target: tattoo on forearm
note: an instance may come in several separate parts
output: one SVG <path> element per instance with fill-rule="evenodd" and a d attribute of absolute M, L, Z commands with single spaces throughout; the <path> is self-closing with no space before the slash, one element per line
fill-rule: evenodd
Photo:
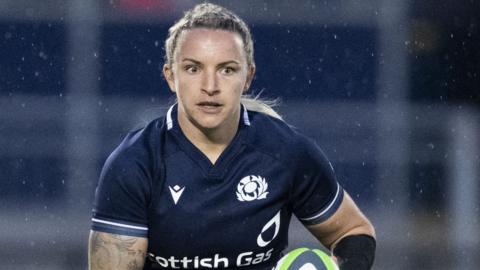
<path fill-rule="evenodd" d="M 123 270 L 139 270 L 143 269 L 144 262 L 146 255 L 146 244 L 138 241 L 146 241 L 135 237 L 124 236 L 97 232 L 92 232 L 90 239 L 90 247 L 89 251 L 90 263 L 89 261 L 90 270 L 114 269 Z"/>
<path fill-rule="evenodd" d="M 137 262 L 136 260 L 134 261 L 129 262 L 127 266 L 127 270 L 137 270 L 142 268 L 140 267 L 139 267 Z"/>

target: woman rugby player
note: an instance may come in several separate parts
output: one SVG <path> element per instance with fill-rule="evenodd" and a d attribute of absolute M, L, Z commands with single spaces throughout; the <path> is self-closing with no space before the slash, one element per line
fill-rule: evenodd
<path fill-rule="evenodd" d="M 164 76 L 172 92 L 176 93 L 177 103 L 170 108 L 165 117 L 158 118 L 143 128 L 129 133 L 107 160 L 101 174 L 95 197 L 89 247 L 89 269 L 272 269 L 287 245 L 288 228 L 291 216 L 295 214 L 320 242 L 331 250 L 341 269 L 370 269 L 374 259 L 375 243 L 373 226 L 335 179 L 332 167 L 316 144 L 290 127 L 265 103 L 244 96 L 252 81 L 255 71 L 252 36 L 244 21 L 227 9 L 213 4 L 205 3 L 196 6 L 170 28 L 166 44 L 166 62 L 163 69 Z"/>

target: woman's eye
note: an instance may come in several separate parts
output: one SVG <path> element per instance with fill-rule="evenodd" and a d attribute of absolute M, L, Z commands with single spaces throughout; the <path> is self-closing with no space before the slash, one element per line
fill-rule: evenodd
<path fill-rule="evenodd" d="M 188 73 L 194 73 L 198 72 L 198 67 L 196 66 L 186 66 L 185 69 Z"/>
<path fill-rule="evenodd" d="M 222 73 L 226 75 L 228 75 L 234 73 L 236 70 L 234 68 L 230 67 L 226 67 L 222 69 Z"/>

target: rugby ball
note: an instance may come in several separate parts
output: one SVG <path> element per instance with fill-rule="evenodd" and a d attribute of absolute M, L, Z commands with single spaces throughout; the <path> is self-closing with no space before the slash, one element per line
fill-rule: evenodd
<path fill-rule="evenodd" d="M 330 256 L 324 252 L 318 249 L 311 249 L 302 247 L 304 248 L 298 248 L 291 251 L 285 255 L 278 261 L 276 266 L 273 270 L 338 270 L 339 268 Z"/>

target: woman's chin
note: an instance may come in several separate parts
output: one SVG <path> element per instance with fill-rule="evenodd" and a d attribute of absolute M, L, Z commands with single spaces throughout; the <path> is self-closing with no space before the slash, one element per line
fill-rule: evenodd
<path fill-rule="evenodd" d="M 199 121 L 195 121 L 197 122 L 196 126 L 201 130 L 210 132 L 213 131 L 218 130 L 221 126 L 222 121 L 211 119 L 202 119 Z"/>

